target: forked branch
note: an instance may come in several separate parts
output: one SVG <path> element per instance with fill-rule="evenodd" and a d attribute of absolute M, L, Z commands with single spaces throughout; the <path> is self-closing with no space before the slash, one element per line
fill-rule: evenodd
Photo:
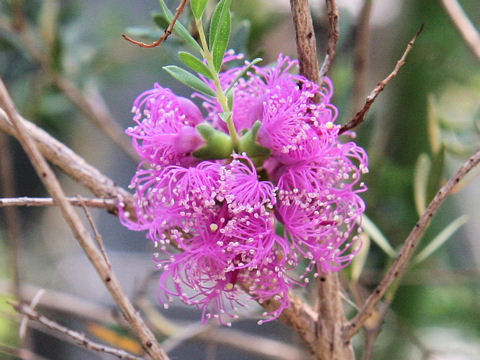
<path fill-rule="evenodd" d="M 138 336 L 145 351 L 150 355 L 153 360 L 166 360 L 168 357 L 129 300 L 125 294 L 116 276 L 102 254 L 98 249 L 94 241 L 72 206 L 67 200 L 64 192 L 55 174 L 52 170 L 39 150 L 27 127 L 19 115 L 13 102 L 6 88 L 0 79 L 0 106 L 4 109 L 6 114 L 14 128 L 17 134 L 17 138 L 28 156 L 42 182 L 52 196 L 59 205 L 63 216 L 65 220 L 71 229 L 74 236 L 84 250 L 99 275 L 112 296 L 120 308 L 127 321 Z"/>
<path fill-rule="evenodd" d="M 418 245 L 421 237 L 436 213 L 447 197 L 455 185 L 463 178 L 476 166 L 480 163 L 480 150 L 463 164 L 457 172 L 437 193 L 408 236 L 397 258 L 388 271 L 380 283 L 367 299 L 359 312 L 347 325 L 344 330 L 344 338 L 349 339 L 357 332 L 372 314 L 385 293 L 395 280 L 399 280 L 404 274 L 411 257 Z"/>
<path fill-rule="evenodd" d="M 342 126 L 339 132 L 341 134 L 356 127 L 364 121 L 366 114 L 377 97 L 384 89 L 389 82 L 395 77 L 396 77 L 399 71 L 404 64 L 409 53 L 412 49 L 415 42 L 420 34 L 423 30 L 423 23 L 422 25 L 410 42 L 408 43 L 407 47 L 402 56 L 398 61 L 394 69 L 384 80 L 380 81 L 370 94 L 367 96 L 366 101 L 362 109 L 347 123 Z"/>
<path fill-rule="evenodd" d="M 177 6 L 176 12 L 172 20 L 162 36 L 158 40 L 151 44 L 148 44 L 134 40 L 125 34 L 122 34 L 122 37 L 126 40 L 134 44 L 144 48 L 153 48 L 158 46 L 162 44 L 172 33 L 176 22 L 183 11 L 186 4 L 188 0 L 182 0 L 178 7 Z"/>

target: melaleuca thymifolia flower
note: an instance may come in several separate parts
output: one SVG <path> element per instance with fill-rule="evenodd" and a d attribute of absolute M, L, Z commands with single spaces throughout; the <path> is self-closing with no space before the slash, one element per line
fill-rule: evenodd
<path fill-rule="evenodd" d="M 269 320 L 278 317 L 283 309 L 289 306 L 288 291 L 297 283 L 295 271 L 300 262 L 307 261 L 306 270 L 296 275 L 303 279 L 311 271 L 317 275 L 339 270 L 349 264 L 358 248 L 354 234 L 365 207 L 358 193 L 367 189 L 360 181 L 361 174 L 367 171 L 368 160 L 364 150 L 352 142 L 339 142 L 339 126 L 335 124 L 337 109 L 329 102 L 333 93 L 331 81 L 326 79 L 323 87 L 289 71 L 298 64 L 281 55 L 274 69 L 255 66 L 245 79 L 241 79 L 233 85 L 232 114 L 236 130 L 243 136 L 237 148 L 232 145 L 225 122 L 220 115 L 222 109 L 217 100 L 198 94 L 193 95 L 204 99 L 205 119 L 193 103 L 159 86 L 140 95 L 134 105 L 136 126 L 126 132 L 133 137 L 135 147 L 143 160 L 130 184 L 135 188 L 136 222 L 130 221 L 128 215 L 121 211 L 121 219 L 131 230 L 148 230 L 148 236 L 168 257 L 157 254 L 157 263 L 162 272 L 160 279 L 160 301 L 165 304 L 176 297 L 200 309 L 204 320 L 211 317 L 234 316 L 244 290 L 260 302 L 273 297 L 280 306 L 264 316 Z M 227 89 L 244 67 L 236 67 L 221 73 L 219 77 L 222 88 Z M 229 53 L 224 61 L 238 60 L 239 56 Z M 181 251 L 172 253 L 167 244 L 172 244 Z M 202 78 L 209 87 L 216 88 L 211 80 Z"/>

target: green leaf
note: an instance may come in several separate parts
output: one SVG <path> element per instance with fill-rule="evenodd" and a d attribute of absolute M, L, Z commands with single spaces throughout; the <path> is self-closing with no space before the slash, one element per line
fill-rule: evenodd
<path fill-rule="evenodd" d="M 152 15 L 152 19 L 157 26 L 163 30 L 164 30 L 168 27 L 169 23 L 169 22 L 166 16 L 162 13 L 156 12 L 152 12 L 151 17 Z"/>
<path fill-rule="evenodd" d="M 230 111 L 225 112 L 219 113 L 220 118 L 225 122 L 229 121 L 227 120 L 234 114 Z"/>
<path fill-rule="evenodd" d="M 351 264 L 351 278 L 354 283 L 358 282 L 358 281 L 366 263 L 367 258 L 369 253 L 370 245 L 370 239 L 366 232 L 362 232 L 359 236 L 359 243 L 361 240 L 362 247 L 361 249 L 354 258 Z"/>
<path fill-rule="evenodd" d="M 231 17 L 230 10 L 231 0 L 221 0 L 217 6 L 212 17 L 209 35 L 210 46 L 213 56 L 214 66 L 217 72 L 220 70 L 227 46 L 229 41 L 231 29 Z"/>
<path fill-rule="evenodd" d="M 427 196 L 428 180 L 431 167 L 431 162 L 430 158 L 426 153 L 422 153 L 418 158 L 415 166 L 413 183 L 414 197 L 415 204 L 417 212 L 419 216 L 423 214 L 426 208 L 427 204 Z"/>
<path fill-rule="evenodd" d="M 231 109 L 233 108 L 234 94 L 234 92 L 231 88 L 229 91 L 225 92 L 225 94 L 227 98 L 228 108 Z"/>
<path fill-rule="evenodd" d="M 213 79 L 213 76 L 211 72 L 205 64 L 199 59 L 193 55 L 187 52 L 179 52 L 178 55 L 181 61 L 187 66 L 198 73 L 199 73 L 210 79 Z"/>
<path fill-rule="evenodd" d="M 174 65 L 164 66 L 163 69 L 169 73 L 173 77 L 179 81 L 195 90 L 208 96 L 215 97 L 216 93 L 201 80 L 194 75 L 187 71 Z"/>
<path fill-rule="evenodd" d="M 422 250 L 418 253 L 412 261 L 412 265 L 418 264 L 423 261 L 431 255 L 443 245 L 459 228 L 467 222 L 469 216 L 463 215 L 458 218 L 452 222 L 443 230 Z"/>
<path fill-rule="evenodd" d="M 431 150 L 433 154 L 437 154 L 440 150 L 442 139 L 441 141 L 441 136 L 439 124 L 439 118 L 437 114 L 437 107 L 434 96 L 431 94 L 429 94 L 427 99 L 428 103 L 427 108 L 427 124 L 428 136 Z"/>
<path fill-rule="evenodd" d="M 204 139 L 206 144 L 194 152 L 193 155 L 198 158 L 203 160 L 214 159 L 224 159 L 230 157 L 232 153 L 233 149 L 232 142 L 230 136 L 224 133 L 213 128 L 209 123 L 203 123 L 196 126 L 197 131 L 199 132 Z"/>
<path fill-rule="evenodd" d="M 239 152 L 241 153 L 245 152 L 256 166 L 262 165 L 265 160 L 270 156 L 271 150 L 267 148 L 260 145 L 257 140 L 259 130 L 261 126 L 261 121 L 256 121 L 251 129 L 246 132 L 240 139 L 238 147 Z"/>
<path fill-rule="evenodd" d="M 396 252 L 390 244 L 386 238 L 374 223 L 363 213 L 361 223 L 364 230 L 370 237 L 389 257 L 394 258 L 397 256 Z"/>
<path fill-rule="evenodd" d="M 256 58 L 246 66 L 236 77 L 230 85 L 225 92 L 226 93 L 230 92 L 237 81 L 242 77 L 250 70 L 252 66 L 262 61 L 264 59 L 260 58 Z"/>
<path fill-rule="evenodd" d="M 174 25 L 174 30 L 180 37 L 201 54 L 203 54 L 203 50 L 197 42 L 191 35 L 189 31 L 178 21 Z M 159 2 L 163 12 L 169 23 L 173 20 L 174 16 L 168 8 L 163 0 L 159 0 Z"/>
<path fill-rule="evenodd" d="M 196 19 L 200 19 L 202 16 L 205 10 L 208 0 L 191 0 L 191 4 L 192 12 L 193 14 Z"/>

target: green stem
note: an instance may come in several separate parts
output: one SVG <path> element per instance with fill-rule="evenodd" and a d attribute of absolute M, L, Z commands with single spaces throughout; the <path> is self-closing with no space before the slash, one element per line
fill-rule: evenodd
<path fill-rule="evenodd" d="M 228 104 L 228 100 L 226 95 L 221 86 L 219 75 L 215 68 L 212 54 L 209 49 L 206 38 L 203 28 L 203 24 L 201 19 L 197 19 L 196 24 L 199 34 L 201 45 L 203 49 L 203 54 L 202 54 L 207 62 L 208 67 L 212 74 L 214 83 L 216 90 L 216 96 L 224 112 L 232 112 Z M 226 119 L 227 126 L 232 142 L 233 147 L 236 151 L 238 149 L 239 141 L 239 136 L 237 132 L 234 124 L 232 114 Z"/>

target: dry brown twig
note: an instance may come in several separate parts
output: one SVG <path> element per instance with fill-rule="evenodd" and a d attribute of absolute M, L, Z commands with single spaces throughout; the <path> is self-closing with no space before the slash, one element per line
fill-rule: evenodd
<path fill-rule="evenodd" d="M 356 27 L 355 34 L 354 57 L 354 68 L 353 75 L 354 73 L 353 86 L 353 108 L 358 109 L 362 104 L 366 91 L 366 87 L 368 67 L 367 65 L 368 61 L 370 33 L 370 20 L 374 0 L 364 0 L 362 8 L 359 15 L 359 19 Z"/>
<path fill-rule="evenodd" d="M 119 306 L 126 319 L 141 341 L 142 346 L 149 355 L 155 360 L 164 360 L 169 358 L 161 348 L 153 335 L 124 293 L 116 276 L 105 261 L 103 256 L 96 246 L 94 241 L 91 237 L 72 206 L 67 200 L 60 183 L 37 147 L 35 142 L 28 132 L 28 128 L 19 115 L 2 81 L 0 81 L 0 103 L 16 131 L 18 139 L 31 161 L 41 180 L 56 202 L 58 202 L 63 216 L 71 229 L 74 236 L 86 253 L 101 278 L 114 299 Z"/>
<path fill-rule="evenodd" d="M 53 206 L 57 206 L 57 204 L 53 198 L 42 198 L 20 197 L 14 198 L 0 198 L 0 207 L 36 207 Z M 67 197 L 66 200 L 75 206 L 82 206 L 82 204 L 88 207 L 105 209 L 110 210 L 115 209 L 117 205 L 117 199 L 89 198 L 83 198 L 80 200 L 75 197 Z"/>
<path fill-rule="evenodd" d="M 27 304 L 8 302 L 17 312 L 26 316 L 30 319 L 38 322 L 52 330 L 64 335 L 65 339 L 77 345 L 93 351 L 100 352 L 116 356 L 120 359 L 131 360 L 145 360 L 142 358 L 131 354 L 124 350 L 101 344 L 93 341 L 86 337 L 86 335 L 70 329 L 40 314 L 29 306 Z"/>
<path fill-rule="evenodd" d="M 9 346 L 2 344 L 0 344 L 0 353 L 4 353 L 12 356 L 16 359 L 27 360 L 50 360 L 46 358 L 34 353 L 27 349 L 23 348 L 18 348 Z"/>
<path fill-rule="evenodd" d="M 346 321 L 345 315 L 340 296 L 340 286 L 337 274 L 321 275 L 317 281 L 317 294 L 318 302 L 316 315 L 303 322 L 308 324 L 308 328 L 297 328 L 295 322 L 290 324 L 310 347 L 318 360 L 341 359 L 348 360 L 354 357 L 353 350 L 349 341 L 344 341 L 342 335 L 342 329 Z M 291 0 L 290 3 L 295 26 L 298 58 L 300 63 L 300 73 L 316 83 L 321 83 L 316 50 L 315 37 L 308 0 Z M 335 1 L 326 0 L 330 27 L 329 34 L 329 43 L 322 76 L 326 73 L 333 59 L 338 38 L 338 13 Z"/>
<path fill-rule="evenodd" d="M 95 239 L 99 247 L 102 254 L 107 265 L 111 268 L 111 264 L 108 258 L 102 237 L 99 232 L 91 214 L 87 207 L 85 202 L 83 198 L 79 195 L 77 195 L 77 199 L 79 200 L 80 204 L 79 204 L 82 208 L 93 231 L 95 236 Z"/>
<path fill-rule="evenodd" d="M 316 83 L 320 82 L 319 70 L 317 56 L 316 39 L 308 0 L 290 0 L 290 3 L 294 26 L 295 26 L 296 40 L 298 59 L 300 67 L 300 73 L 312 81 Z"/>
<path fill-rule="evenodd" d="M 90 165 L 82 158 L 66 146 L 32 123 L 22 118 L 21 118 L 28 129 L 29 134 L 33 137 L 42 153 L 47 159 L 56 165 L 70 177 L 89 189 L 97 196 L 108 198 L 114 198 L 121 197 L 126 206 L 124 211 L 128 211 L 133 215 L 135 212 L 132 195 L 124 189 L 118 186 L 109 178 Z M 307 334 L 312 331 L 314 322 L 316 318 L 314 312 L 298 298 L 291 293 L 292 307 L 285 310 L 281 318 L 283 322 L 294 327 L 301 334 Z M 18 138 L 18 133 L 13 127 L 7 115 L 0 108 L 0 130 Z M 266 307 L 271 306 L 278 306 L 274 301 L 261 304 Z M 109 208 L 109 211 L 116 213 L 116 204 L 113 208 Z M 312 344 L 314 339 L 309 338 Z"/>
<path fill-rule="evenodd" d="M 377 97 L 384 89 L 389 82 L 395 77 L 396 77 L 399 71 L 404 64 L 409 53 L 412 49 L 415 42 L 423 29 L 423 24 L 409 43 L 408 43 L 407 47 L 402 56 L 398 61 L 394 69 L 384 80 L 380 81 L 377 85 L 367 97 L 364 105 L 362 109 L 347 123 L 342 126 L 339 132 L 341 134 L 356 127 L 364 121 L 366 114 Z"/>
<path fill-rule="evenodd" d="M 336 50 L 339 37 L 339 17 L 338 8 L 335 0 L 325 0 L 326 5 L 329 24 L 327 53 L 326 54 L 324 60 L 320 69 L 320 82 L 322 82 L 323 77 L 326 75 L 332 64 L 336 53 Z"/>
<path fill-rule="evenodd" d="M 113 315 L 113 310 L 106 306 L 66 293 L 50 289 L 45 289 L 45 292 L 38 302 L 37 307 L 44 309 L 50 310 L 76 316 L 78 318 L 90 321 L 100 322 L 108 326 L 120 325 Z M 22 293 L 26 302 L 30 302 L 35 296 L 41 288 L 35 285 L 27 283 L 22 283 Z M 5 280 L 0 280 L 0 292 L 2 295 L 9 296 L 8 285 Z M 125 325 L 123 322 L 121 325 Z"/>
<path fill-rule="evenodd" d="M 441 0 L 441 3 L 459 32 L 469 47 L 472 52 L 480 62 L 480 35 L 460 5 L 456 0 Z"/>
<path fill-rule="evenodd" d="M 182 0 L 178 7 L 177 6 L 176 12 L 172 20 L 162 36 L 158 40 L 151 44 L 148 44 L 134 40 L 125 34 L 122 34 L 122 37 L 126 40 L 134 44 L 144 48 L 153 48 L 158 46 L 162 44 L 172 33 L 175 25 L 187 2 L 187 0 Z"/>
<path fill-rule="evenodd" d="M 465 162 L 460 168 L 437 193 L 408 236 L 397 258 L 375 290 L 370 295 L 365 302 L 359 313 L 348 323 L 344 330 L 344 339 L 350 339 L 360 329 L 365 322 L 372 314 L 385 293 L 394 281 L 398 281 L 404 274 L 410 259 L 417 246 L 422 235 L 436 213 L 447 197 L 454 186 L 476 166 L 480 163 L 480 150 Z"/>
<path fill-rule="evenodd" d="M 89 164 L 81 157 L 64 144 L 54 138 L 42 129 L 20 116 L 29 134 L 35 141 L 42 154 L 46 158 L 52 163 L 59 167 L 62 171 L 88 189 L 96 196 L 106 198 L 116 198 L 121 197 L 126 206 L 125 210 L 134 213 L 133 201 L 132 196 L 128 191 L 116 185 L 114 181 Z M 0 107 L 0 130 L 18 139 L 19 136 L 6 113 Z M 107 209 L 115 214 L 117 206 Z"/>

